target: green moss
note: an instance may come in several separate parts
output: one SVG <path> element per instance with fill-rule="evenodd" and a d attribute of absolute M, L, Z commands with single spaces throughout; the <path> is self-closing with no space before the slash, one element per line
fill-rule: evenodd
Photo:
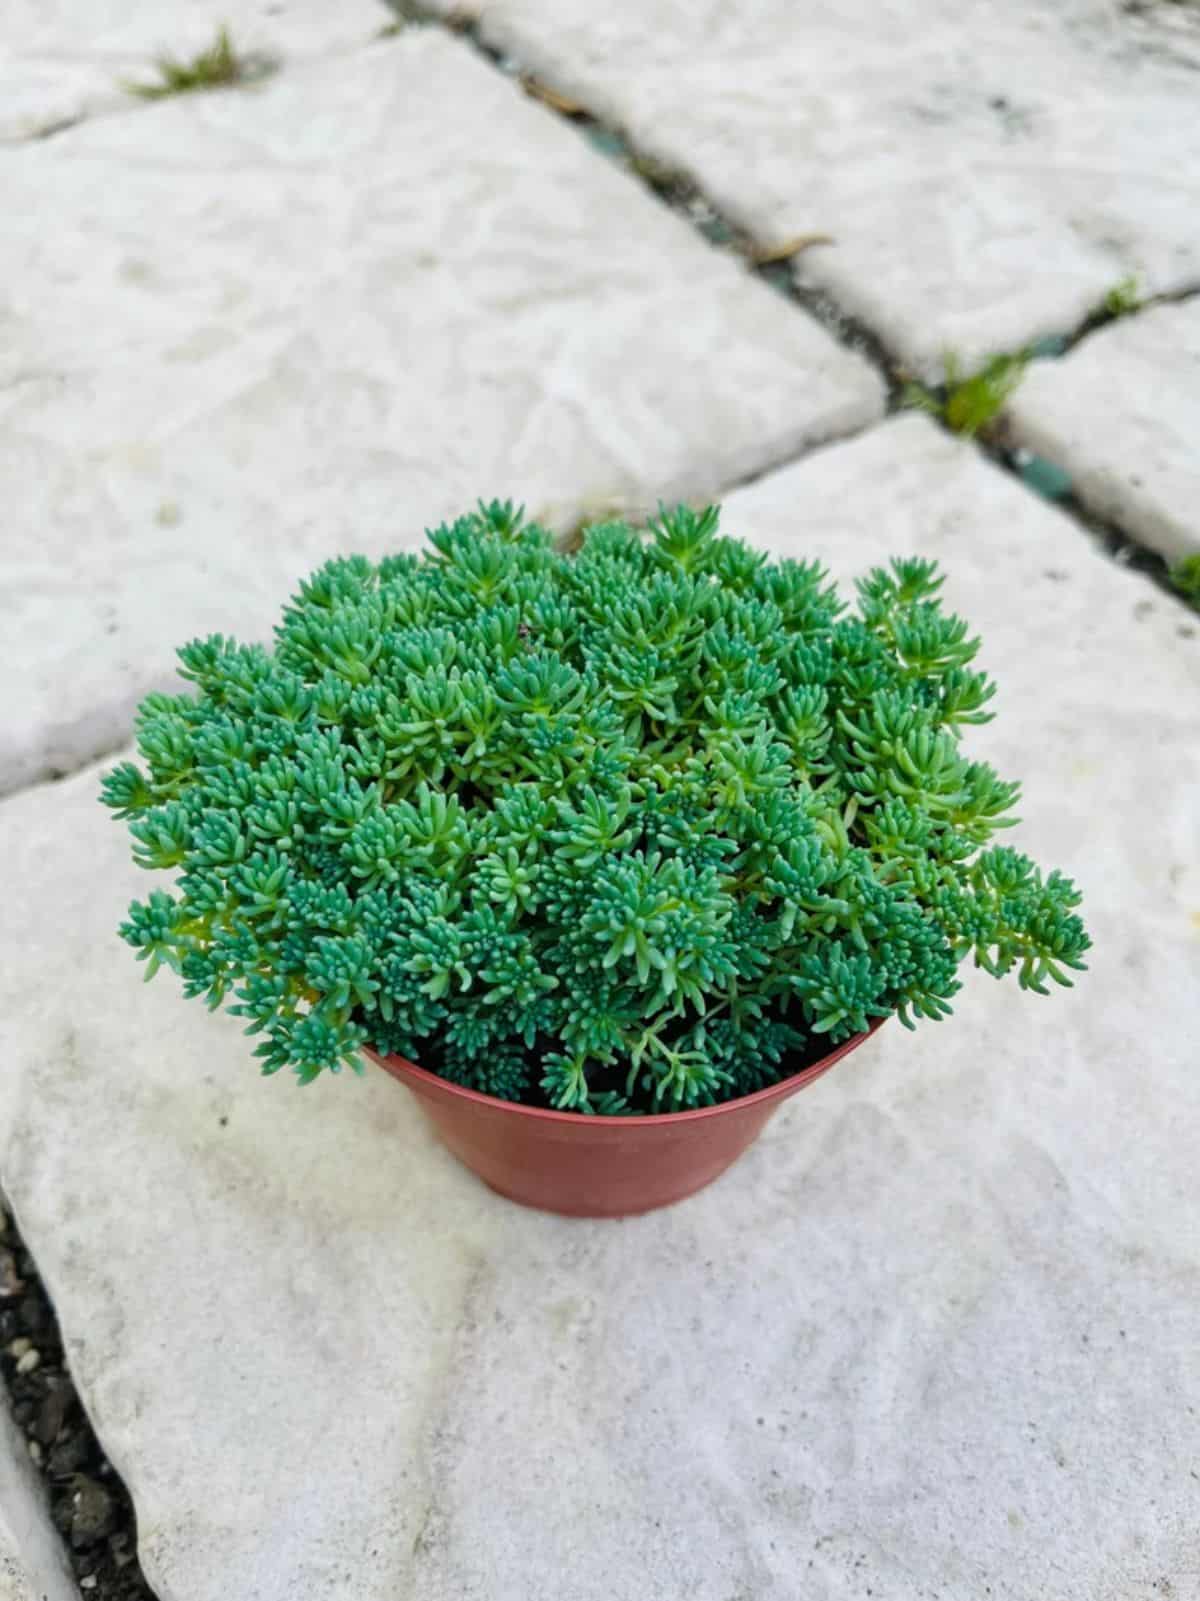
<path fill-rule="evenodd" d="M 1127 276 L 1109 289 L 1102 301 L 1100 310 L 1105 320 L 1114 320 L 1132 313 L 1139 309 L 1142 304 L 1138 280 L 1135 276 Z"/>
<path fill-rule="evenodd" d="M 493 503 L 431 534 L 427 554 L 331 561 L 304 584 L 282 616 L 271 651 L 213 636 L 179 652 L 191 693 L 149 696 L 137 716 L 140 759 L 109 774 L 103 798 L 129 824 L 137 863 L 174 881 L 133 905 L 121 932 L 148 969 L 172 968 L 188 993 L 245 1017 L 265 1072 L 291 1066 L 303 1081 L 353 1063 L 366 1040 L 493 1094 L 606 1113 L 677 1109 L 746 1093 L 891 1013 L 907 1024 L 947 1015 L 963 958 L 1037 992 L 1069 981 L 1089 945 L 1071 882 L 990 841 L 1010 824 L 1018 787 L 962 751 L 963 734 L 989 718 L 994 685 L 972 665 L 980 642 L 938 602 L 941 577 L 929 561 L 898 561 L 863 578 L 850 611 L 815 562 L 774 562 L 718 532 L 716 509 L 663 511 L 646 539 L 620 521 L 590 526 L 573 558 L 508 504 Z"/>

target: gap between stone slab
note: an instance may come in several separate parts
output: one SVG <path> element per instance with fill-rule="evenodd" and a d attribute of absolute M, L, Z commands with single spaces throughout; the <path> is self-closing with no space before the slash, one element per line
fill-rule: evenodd
<path fill-rule="evenodd" d="M 158 1601 L 143 1575 L 137 1555 L 135 1514 L 128 1491 L 110 1463 L 82 1405 L 67 1366 L 54 1309 L 0 1187 L 0 1389 L 0 1405 L 7 1406 L 43 1480 L 50 1519 L 59 1535 L 84 1601 Z"/>
<path fill-rule="evenodd" d="M 1159 306 L 1184 304 L 1200 295 L 1200 281 L 1185 284 L 1174 290 L 1165 290 L 1138 300 L 1127 309 L 1111 311 L 1103 303 L 1089 311 L 1071 330 L 1041 336 L 1025 348 L 1030 361 L 1057 361 L 1068 355 L 1090 335 L 1113 324 L 1131 319 Z"/>
<path fill-rule="evenodd" d="M 82 113 L 76 116 L 65 117 L 58 121 L 50 124 L 25 137 L 6 142 L 15 145 L 43 141 L 50 139 L 77 126 L 84 121 L 94 118 L 102 118 L 124 108 L 115 107 L 109 112 L 99 111 L 90 115 Z"/>
<path fill-rule="evenodd" d="M 234 84 L 155 98 L 140 96 L 126 91 L 122 100 L 61 119 L 24 136 L 0 141 L 0 149 L 9 149 L 51 140 L 75 128 L 124 116 L 138 109 L 145 110 L 196 94 L 231 93 L 251 86 L 243 84 Z M 273 65 L 270 76 L 275 76 L 283 64 L 277 60 Z M 122 86 L 119 81 L 114 81 L 114 89 L 120 90 Z M 152 62 L 147 70 L 154 70 Z"/>
<path fill-rule="evenodd" d="M 696 182 L 685 173 L 638 150 L 627 135 L 545 81 L 523 70 L 518 60 L 485 40 L 477 17 L 467 11 L 435 12 L 420 0 L 384 0 L 402 25 L 437 26 L 464 40 L 487 62 L 521 86 L 681 216 L 713 246 L 739 256 L 750 271 L 819 323 L 839 344 L 868 360 L 886 386 L 886 418 L 905 409 L 900 398 L 910 378 L 901 360 L 878 331 L 849 314 L 827 290 L 797 284 L 788 258 L 771 260 L 768 249 L 724 216 Z M 1165 560 L 1121 528 L 1093 514 L 1071 491 L 1045 496 L 1023 475 L 1018 446 L 1003 441 L 1003 412 L 994 439 L 975 435 L 970 442 L 990 461 L 1019 482 L 1023 489 L 1053 502 L 1107 557 L 1156 586 L 1192 617 L 1195 613 L 1171 582 Z M 1183 303 L 1200 294 L 1200 282 L 1149 297 L 1128 312 L 1111 315 L 1101 306 L 1088 313 L 1071 332 L 1031 342 L 1030 359 L 1060 359 L 1096 329 L 1158 305 Z M 875 421 L 836 441 L 823 441 L 783 461 L 774 462 L 727 487 L 731 491 L 838 442 L 842 443 L 878 425 Z M 1046 464 L 1069 480 L 1057 463 Z M 937 424 L 953 434 L 940 417 Z"/>
<path fill-rule="evenodd" d="M 31 788 L 58 784 L 70 778 L 87 767 L 100 763 L 115 761 L 133 740 L 133 724 L 131 718 L 130 724 L 114 742 L 94 750 L 85 758 L 79 760 L 67 767 L 51 766 L 29 782 L 0 793 L 0 803 L 12 796 Z"/>

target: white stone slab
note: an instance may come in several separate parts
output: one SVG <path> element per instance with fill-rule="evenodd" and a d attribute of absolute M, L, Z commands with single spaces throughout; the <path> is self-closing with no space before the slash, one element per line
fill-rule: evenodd
<path fill-rule="evenodd" d="M 822 555 L 848 574 L 894 550 L 944 557 L 949 600 L 983 630 L 1002 720 L 975 743 L 1027 783 L 1027 822 L 1013 840 L 1080 877 L 1097 950 L 1077 989 L 1044 1002 L 978 976 L 950 1022 L 909 1035 L 896 1025 L 781 1113 L 757 1148 L 712 1189 L 667 1212 L 621 1223 L 568 1222 L 496 1199 L 434 1145 L 405 1092 L 381 1074 L 299 1088 L 257 1076 L 237 1025 L 180 1000 L 167 978 L 144 987 L 111 926 L 147 880 L 127 865 L 125 834 L 95 804 L 96 772 L 10 798 L 1 805 L 0 1170 L 57 1307 L 79 1390 L 136 1502 L 145 1572 L 163 1601 L 643 1601 L 941 1596 L 942 1601 L 1117 1601 L 1196 1590 L 1199 1242 L 1194 1203 L 1200 900 L 1195 824 L 1200 784 L 1200 642 L 1184 610 L 1108 562 L 1060 515 L 921 419 L 907 418 L 825 451 L 732 497 L 727 525 L 778 550 Z"/>
<path fill-rule="evenodd" d="M 1198 55 L 1185 48 L 1184 36 L 1107 0 L 889 0 L 759 0 L 755 5 L 698 5 L 662 0 L 471 0 L 487 39 L 633 136 L 645 150 L 690 172 L 721 207 L 766 244 L 817 232 L 836 239 L 799 257 L 802 281 L 829 290 L 913 367 L 935 377 L 949 348 L 971 365 L 990 352 L 1075 326 L 1113 285 L 1131 273 L 1154 292 L 1200 280 L 1200 119 L 1195 115 Z M 460 9 L 460 0 L 436 0 L 444 11 Z"/>
<path fill-rule="evenodd" d="M 158 81 L 153 63 L 164 55 L 187 61 L 213 45 L 219 26 L 226 25 L 237 51 L 278 67 L 362 45 L 393 18 L 380 0 L 341 0 L 334 6 L 319 0 L 100 0 L 5 0 L 0 38 L 0 143 L 37 137 L 71 125 L 85 117 L 139 107 L 124 85 Z"/>
<path fill-rule="evenodd" d="M 44 1489 L 28 1455 L 26 1442 L 10 1418 L 5 1398 L 0 1395 L 0 1601 L 79 1601 L 80 1593 L 74 1583 L 61 1543 L 51 1524 Z"/>
<path fill-rule="evenodd" d="M 175 645 L 218 627 L 255 637 L 267 630 L 299 577 L 332 553 L 395 548 L 484 495 L 512 496 L 563 522 L 584 508 L 705 493 L 879 417 L 884 402 L 878 376 L 668 213 L 464 45 L 428 28 L 274 80 L 253 94 L 193 96 L 0 153 L 7 214 L 0 245 L 5 324 L 0 367 L 0 595 L 10 676 L 0 755 L 0 788 L 10 788 L 115 747 L 138 697 L 171 673 Z"/>
<path fill-rule="evenodd" d="M 1163 305 L 1099 329 L 1061 360 L 1034 363 L 1007 410 L 1016 439 L 1069 471 L 1075 493 L 1085 505 L 1172 561 L 1200 549 L 1200 298 L 1179 305 Z"/>

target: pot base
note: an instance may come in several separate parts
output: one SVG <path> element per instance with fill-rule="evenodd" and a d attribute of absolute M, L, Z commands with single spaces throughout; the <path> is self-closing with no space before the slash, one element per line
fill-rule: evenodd
<path fill-rule="evenodd" d="M 412 1091 L 445 1147 L 498 1194 L 519 1204 L 568 1216 L 606 1218 L 636 1215 L 681 1201 L 715 1180 L 752 1144 L 780 1104 L 829 1070 L 881 1026 L 877 1022 L 868 1033 L 858 1034 L 801 1071 L 754 1094 L 704 1108 L 638 1117 L 607 1117 L 555 1111 L 501 1100 L 456 1085 L 395 1055 L 382 1056 L 367 1047 L 364 1053 Z"/>
<path fill-rule="evenodd" d="M 571 1218 L 616 1220 L 644 1215 L 652 1211 L 664 1209 L 688 1199 L 718 1179 L 738 1159 L 736 1155 L 718 1170 L 668 1198 L 652 1200 L 644 1205 L 631 1208 L 623 1204 L 611 1208 L 603 1205 L 571 1204 L 558 1204 L 550 1205 L 531 1199 L 526 1194 L 514 1193 L 485 1179 L 483 1181 L 492 1192 L 503 1199 L 527 1208 Z"/>

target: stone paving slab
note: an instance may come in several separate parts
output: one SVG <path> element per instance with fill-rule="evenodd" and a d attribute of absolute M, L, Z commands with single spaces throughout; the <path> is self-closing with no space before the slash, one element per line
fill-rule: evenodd
<path fill-rule="evenodd" d="M 1200 1377 L 1200 1246 L 1193 1203 L 1200 934 L 1200 643 L 1184 609 L 1105 560 L 1064 517 L 923 419 L 907 417 L 825 450 L 732 496 L 725 525 L 779 552 L 820 555 L 846 576 L 894 552 L 923 551 L 949 566 L 948 600 L 982 630 L 1003 718 L 974 743 L 1025 784 L 1027 821 L 1013 841 L 1079 877 L 1096 946 L 1092 972 L 1051 1003 L 976 976 L 951 1022 L 909 1035 L 896 1024 L 780 1114 L 758 1146 L 712 1189 L 669 1211 L 620 1223 L 557 1220 L 496 1199 L 435 1145 L 407 1095 L 381 1073 L 299 1088 L 257 1076 L 237 1024 L 182 1001 L 165 978 L 145 987 L 111 927 L 146 880 L 128 864 L 124 832 L 95 804 L 98 768 L 1 804 L 0 1172 L 58 1310 L 73 1372 L 108 1454 L 134 1493 L 145 1573 L 163 1601 L 646 1601 L 646 1597 L 941 1601 L 1151 1601 L 1200 1589 L 1200 1485 L 1193 1406 Z"/>
<path fill-rule="evenodd" d="M 51 1525 L 43 1486 L 29 1459 L 25 1441 L 10 1418 L 4 1398 L 0 1396 L 0 1601 L 79 1601 L 80 1593 L 73 1581 L 59 1538 Z"/>
<path fill-rule="evenodd" d="M 690 173 L 724 212 L 768 245 L 819 232 L 835 239 L 798 257 L 801 282 L 830 291 L 914 369 L 939 377 L 947 349 L 971 366 L 989 353 L 1074 327 L 1128 274 L 1156 293 L 1200 281 L 1200 121 L 1195 111 L 1200 50 L 1146 13 L 1180 8 L 1149 0 L 1138 14 L 1109 0 L 890 0 L 824 0 L 818 4 L 690 5 L 661 0 L 471 0 L 485 38 L 629 134 L 647 152 Z M 464 10 L 461 0 L 434 0 L 446 12 Z"/>
<path fill-rule="evenodd" d="M 177 643 L 221 627 L 255 637 L 270 625 L 298 575 L 332 553 L 400 546 L 486 489 L 568 522 L 581 509 L 707 492 L 881 416 L 883 387 L 873 370 L 693 233 L 464 45 L 428 28 L 280 78 L 253 92 L 193 96 L 0 153 L 7 203 L 0 258 L 9 322 L 0 367 L 0 496 L 7 516 L 0 580 L 14 672 L 0 758 L 0 788 L 10 788 L 113 747 L 136 699 L 171 673 Z"/>
<path fill-rule="evenodd" d="M 135 109 L 142 103 L 127 92 L 124 83 L 155 81 L 154 62 L 163 54 L 187 61 L 213 44 L 220 26 L 225 25 L 237 50 L 278 66 L 363 45 L 393 18 L 381 0 L 340 0 L 336 7 L 318 0 L 99 0 L 5 0 L 0 48 L 0 143 L 39 137 L 93 115 Z"/>
<path fill-rule="evenodd" d="M 1034 363 L 1009 406 L 1008 415 L 1016 439 L 1068 471 L 1077 497 L 1088 507 L 1172 561 L 1200 549 L 1200 298 L 1181 304 L 1159 306 L 1099 329 L 1060 361 Z"/>

